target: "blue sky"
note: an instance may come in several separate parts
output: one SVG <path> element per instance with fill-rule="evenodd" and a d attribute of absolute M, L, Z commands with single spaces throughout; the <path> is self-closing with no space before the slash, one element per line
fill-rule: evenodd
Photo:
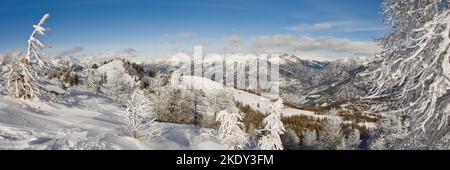
<path fill-rule="evenodd" d="M 168 51 L 188 50 L 194 45 L 202 45 L 211 50 L 227 49 L 248 50 L 266 50 L 271 49 L 321 55 L 347 55 L 370 54 L 374 49 L 372 40 L 384 35 L 387 31 L 386 27 L 382 24 L 382 18 L 380 14 L 381 0 L 146 0 L 129 0 L 125 1 L 111 0 L 79 0 L 75 1 L 65 0 L 1 0 L 0 5 L 0 51 L 25 48 L 27 37 L 32 29 L 32 24 L 36 23 L 44 13 L 50 13 L 51 17 L 47 26 L 52 29 L 47 37 L 43 41 L 52 46 L 50 52 L 71 51 L 83 53 L 118 52 L 128 49 L 134 49 L 138 54 L 154 55 Z"/>

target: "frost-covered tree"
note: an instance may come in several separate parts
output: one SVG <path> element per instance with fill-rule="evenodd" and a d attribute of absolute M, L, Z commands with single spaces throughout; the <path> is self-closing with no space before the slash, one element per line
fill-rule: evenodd
<path fill-rule="evenodd" d="M 47 95 L 47 92 L 40 83 L 46 79 L 43 75 L 45 72 L 45 62 L 41 58 L 39 51 L 46 46 L 42 42 L 37 39 L 37 35 L 41 35 L 45 36 L 48 29 L 43 27 L 43 26 L 49 17 L 49 14 L 45 14 L 38 24 L 33 26 L 35 28 L 29 38 L 27 52 L 24 57 L 20 52 L 8 67 L 8 72 L 4 75 L 7 82 L 6 88 L 9 94 L 14 97 L 19 98 L 28 99 L 35 98 L 39 99 Z"/>
<path fill-rule="evenodd" d="M 84 83 L 85 86 L 88 90 L 93 91 L 97 93 L 101 93 L 102 77 L 101 73 L 100 75 L 93 69 L 87 69 L 85 73 L 86 73 Z"/>
<path fill-rule="evenodd" d="M 230 149 L 244 149 L 245 146 L 248 141 L 248 135 L 244 132 L 243 128 L 245 128 L 244 124 L 241 122 L 242 118 L 239 112 L 232 112 L 230 113 L 226 110 L 222 110 L 218 115 L 216 120 L 221 123 L 218 132 L 218 136 L 219 138 L 222 142 L 223 143 L 228 145 Z"/>
<path fill-rule="evenodd" d="M 126 111 L 123 119 L 127 129 L 132 137 L 139 139 L 156 139 L 160 137 L 162 131 L 160 126 L 158 122 L 156 122 L 154 117 L 151 113 L 150 103 L 148 99 L 142 91 L 136 90 L 131 96 L 130 100 L 127 103 Z"/>
<path fill-rule="evenodd" d="M 347 150 L 355 150 L 359 149 L 359 147 L 362 141 L 360 137 L 361 134 L 360 133 L 358 129 L 350 129 L 348 133 L 345 138 L 344 143 L 346 151 Z"/>
<path fill-rule="evenodd" d="M 328 112 L 328 114 L 330 118 L 325 119 L 323 123 L 322 124 L 323 129 L 320 131 L 319 136 L 319 140 L 321 147 L 325 147 L 326 149 L 330 149 L 335 150 L 344 148 L 344 138 L 342 134 L 341 120 L 338 116 L 339 112 L 337 109 L 333 109 Z"/>
<path fill-rule="evenodd" d="M 37 85 L 37 81 L 39 81 L 37 78 L 37 74 L 36 70 L 32 66 L 28 64 L 26 58 L 21 58 L 19 55 L 16 60 L 12 62 L 8 69 L 10 70 L 5 74 L 6 81 L 7 79 L 7 84 L 6 88 L 8 92 L 8 94 L 14 97 L 19 98 L 27 99 L 34 98 L 39 98 L 41 95 L 41 91 L 42 91 L 41 87 Z"/>
<path fill-rule="evenodd" d="M 49 14 L 45 14 L 42 18 L 37 25 L 33 25 L 34 29 L 34 30 L 30 36 L 28 42 L 28 44 L 26 56 L 27 61 L 32 64 L 37 64 L 41 67 L 45 67 L 45 62 L 40 58 L 42 58 L 39 52 L 40 49 L 47 47 L 44 43 L 37 39 L 37 35 L 39 35 L 46 36 L 46 32 L 50 29 L 42 27 L 46 22 L 50 16 Z"/>
<path fill-rule="evenodd" d="M 449 131 L 449 122 L 448 107 L 450 103 L 448 99 L 450 84 L 450 53 L 448 53 L 450 45 L 450 17 L 448 0 L 387 0 L 383 3 L 387 22 L 393 26 L 393 32 L 382 39 L 383 51 L 378 59 L 368 71 L 369 83 L 373 88 L 370 94 L 370 98 L 381 98 L 385 101 L 382 107 L 378 106 L 373 108 L 372 111 L 394 119 L 401 120 L 403 125 L 408 129 L 409 135 L 402 141 L 398 141 L 397 149 L 416 149 L 420 146 L 433 149 L 436 144 L 443 142 L 443 138 Z"/>
<path fill-rule="evenodd" d="M 193 106 L 190 101 L 191 97 L 187 95 L 180 89 L 175 89 L 170 86 L 167 86 L 160 89 L 159 94 L 152 96 L 152 101 L 156 101 L 154 109 L 153 109 L 157 115 L 158 120 L 164 122 L 176 123 L 187 124 L 193 124 L 195 118 L 193 112 Z"/>
<path fill-rule="evenodd" d="M 402 124 L 401 120 L 393 118 L 387 117 L 385 117 L 377 121 L 376 125 L 376 129 L 370 131 L 369 148 L 369 149 L 374 150 L 382 150 L 403 149 L 398 147 L 399 143 L 403 140 L 411 140 L 412 143 L 414 139 L 408 139 L 407 136 L 407 128 L 403 125 Z M 414 144 L 418 147 L 420 144 L 416 143 Z"/>
<path fill-rule="evenodd" d="M 129 95 L 133 89 L 133 84 L 131 84 L 123 78 L 123 75 L 116 73 L 114 73 L 109 75 L 110 77 L 108 84 L 109 90 L 110 88 L 109 94 L 114 100 L 120 103 L 126 103 L 127 99 L 128 101 L 130 97 Z"/>
<path fill-rule="evenodd" d="M 257 139 L 258 131 L 253 123 L 250 123 L 249 127 L 247 129 L 247 134 L 248 134 L 250 139 L 255 140 Z"/>
<path fill-rule="evenodd" d="M 309 129 L 305 129 L 302 136 L 302 145 L 307 149 L 311 149 L 315 148 L 318 143 L 317 140 L 318 140 L 318 136 L 316 131 L 314 130 Z"/>
<path fill-rule="evenodd" d="M 211 112 L 211 110 L 209 106 L 210 104 L 206 99 L 206 95 L 202 90 L 198 90 L 194 89 L 193 90 L 189 90 L 185 91 L 183 98 L 183 103 L 186 103 L 185 107 L 183 107 L 186 111 L 188 113 L 193 115 L 193 122 L 192 122 L 195 126 L 199 126 L 203 124 L 203 117 L 207 115 Z"/>
<path fill-rule="evenodd" d="M 416 29 L 420 28 L 427 22 L 431 21 L 435 16 L 440 14 L 445 11 L 449 8 L 449 0 L 385 0 L 383 3 L 383 12 L 386 17 L 385 20 L 386 23 L 395 29 L 395 31 L 387 35 L 382 41 L 383 46 L 387 49 L 394 50 L 400 50 L 403 48 L 408 47 L 411 42 L 417 34 Z"/>
<path fill-rule="evenodd" d="M 209 93 L 204 97 L 203 97 L 201 102 L 198 104 L 197 108 L 198 112 L 202 114 L 203 115 L 202 119 L 202 123 L 203 127 L 215 127 L 216 123 L 215 119 L 217 116 L 217 114 L 223 110 L 230 109 L 236 109 L 234 98 L 231 93 L 225 90 L 221 90 L 215 93 Z"/>
<path fill-rule="evenodd" d="M 264 118 L 263 123 L 266 126 L 260 131 L 263 135 L 259 141 L 258 140 L 258 145 L 260 149 L 265 150 L 283 150 L 283 147 L 280 135 L 284 134 L 285 130 L 283 123 L 281 120 L 281 116 L 280 109 L 284 108 L 283 102 L 280 98 L 272 107 L 271 105 L 271 112 L 268 116 Z"/>
<path fill-rule="evenodd" d="M 290 128 L 285 131 L 287 132 L 280 136 L 282 137 L 281 138 L 282 142 L 286 149 L 297 149 L 300 145 L 300 139 L 297 134 L 293 129 Z"/>

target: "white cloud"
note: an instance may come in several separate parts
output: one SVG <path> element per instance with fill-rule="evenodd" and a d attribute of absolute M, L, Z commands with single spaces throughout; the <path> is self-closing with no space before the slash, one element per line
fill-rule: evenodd
<path fill-rule="evenodd" d="M 58 54 L 59 57 L 66 56 L 82 52 L 84 48 L 79 46 L 75 47 L 73 47 L 69 49 L 67 49 L 63 51 Z"/>
<path fill-rule="evenodd" d="M 195 37 L 196 37 L 197 34 L 192 32 L 181 32 L 176 35 L 181 38 L 192 39 Z"/>
<path fill-rule="evenodd" d="M 301 32 L 308 31 L 314 31 L 329 30 L 331 29 L 339 31 L 348 32 L 360 32 L 375 31 L 379 31 L 388 30 L 388 28 L 380 23 L 364 21 L 340 21 L 336 22 L 326 22 L 311 24 L 301 24 L 285 27 L 285 29 L 293 31 L 297 31 Z"/>
<path fill-rule="evenodd" d="M 330 29 L 334 27 L 333 24 L 329 23 L 318 23 L 313 25 L 314 30 L 323 30 Z"/>
<path fill-rule="evenodd" d="M 122 50 L 117 53 L 123 54 L 132 55 L 136 54 L 137 51 L 133 48 L 126 48 Z"/>
<path fill-rule="evenodd" d="M 297 31 L 301 32 L 311 30 L 315 31 L 326 30 L 334 28 L 334 25 L 332 23 L 328 23 L 324 22 L 325 23 L 306 24 L 300 24 L 287 27 L 285 27 L 285 29 L 293 31 Z"/>
<path fill-rule="evenodd" d="M 171 34 L 164 34 L 160 36 L 159 42 L 162 44 L 176 45 L 183 44 L 183 43 L 195 41 L 198 37 L 196 33 L 192 32 L 179 32 L 181 33 Z"/>
<path fill-rule="evenodd" d="M 368 41 L 358 41 L 347 39 L 342 39 L 330 36 L 312 37 L 305 36 L 301 37 L 296 37 L 290 34 L 285 34 L 283 35 L 261 36 L 255 37 L 252 42 L 251 47 L 252 51 L 276 52 L 299 51 L 307 52 L 314 51 L 324 51 L 338 53 L 364 54 L 374 54 L 380 51 L 380 49 L 376 42 Z"/>
<path fill-rule="evenodd" d="M 233 44 L 237 44 L 241 42 L 241 36 L 237 35 L 227 35 L 229 36 L 225 36 L 224 39 L 225 43 Z"/>

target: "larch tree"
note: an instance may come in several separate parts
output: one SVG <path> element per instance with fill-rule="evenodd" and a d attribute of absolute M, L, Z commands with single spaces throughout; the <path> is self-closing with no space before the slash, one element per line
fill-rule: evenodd
<path fill-rule="evenodd" d="M 403 141 L 399 141 L 395 149 L 417 149 L 436 148 L 437 144 L 445 142 L 450 146 L 445 137 L 449 130 L 449 119 L 448 110 L 450 103 L 448 99 L 450 86 L 450 42 L 450 23 L 449 0 L 384 0 L 384 13 L 386 17 L 386 23 L 392 26 L 393 32 L 380 40 L 383 50 L 364 76 L 368 76 L 369 84 L 373 87 L 368 98 L 383 98 L 384 102 L 381 107 L 374 107 L 371 111 L 393 119 L 401 120 L 402 126 L 406 127 L 408 136 Z"/>

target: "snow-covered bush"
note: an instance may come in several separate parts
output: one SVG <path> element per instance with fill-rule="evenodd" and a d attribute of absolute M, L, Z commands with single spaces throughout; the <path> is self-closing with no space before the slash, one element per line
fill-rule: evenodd
<path fill-rule="evenodd" d="M 219 113 L 217 117 L 217 121 L 220 122 L 220 126 L 218 132 L 218 136 L 219 138 L 222 142 L 223 143 L 228 145 L 230 149 L 244 149 L 246 143 L 247 143 L 248 139 L 248 135 L 244 132 L 243 128 L 245 128 L 244 124 L 241 122 L 242 118 L 239 112 L 232 112 L 230 113 L 226 110 L 224 110 Z"/>
<path fill-rule="evenodd" d="M 154 117 L 151 113 L 150 104 L 148 99 L 142 91 L 136 90 L 131 96 L 130 100 L 128 101 L 126 111 L 124 115 L 124 122 L 131 136 L 137 139 L 158 139 L 162 133 L 161 128 L 158 122 L 156 122 Z"/>
<path fill-rule="evenodd" d="M 75 129 L 67 129 L 56 132 L 58 133 L 54 136 L 44 137 L 42 138 L 48 138 L 52 140 L 50 140 L 41 144 L 37 147 L 41 150 L 102 150 L 107 149 L 107 148 L 106 144 L 105 144 L 100 141 L 102 137 L 103 136 L 92 137 L 88 138 L 87 131 L 83 131 L 77 128 L 73 128 Z"/>
<path fill-rule="evenodd" d="M 283 123 L 281 120 L 281 114 L 279 110 L 283 108 L 284 106 L 281 99 L 280 99 L 272 106 L 271 107 L 271 112 L 268 116 L 264 118 L 263 123 L 266 126 L 260 131 L 263 135 L 259 141 L 258 140 L 258 145 L 260 149 L 265 150 L 283 150 L 283 147 L 280 135 L 284 134 L 285 130 Z"/>

